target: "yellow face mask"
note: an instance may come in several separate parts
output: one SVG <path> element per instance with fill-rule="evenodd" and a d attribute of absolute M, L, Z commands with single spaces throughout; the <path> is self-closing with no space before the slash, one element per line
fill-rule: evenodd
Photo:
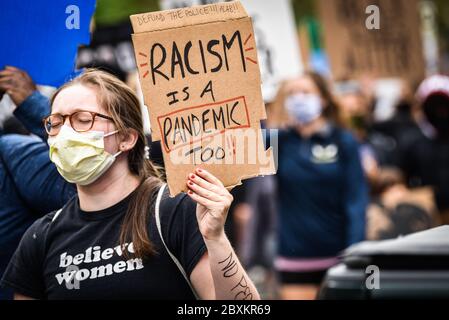
<path fill-rule="evenodd" d="M 111 167 L 115 160 L 121 153 L 121 151 L 113 155 L 110 154 L 104 150 L 104 138 L 115 134 L 119 131 L 112 132 L 105 135 L 102 131 L 92 131 L 84 133 L 79 133 L 75 131 L 70 127 L 64 125 L 57 136 L 53 137 L 49 137 L 48 142 L 50 149 L 49 155 L 51 160 L 56 166 L 58 171 L 65 180 L 78 185 L 85 186 L 94 182 L 106 172 Z"/>

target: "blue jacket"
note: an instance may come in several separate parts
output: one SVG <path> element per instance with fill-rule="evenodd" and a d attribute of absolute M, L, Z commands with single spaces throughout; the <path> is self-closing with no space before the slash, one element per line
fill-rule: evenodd
<path fill-rule="evenodd" d="M 41 119 L 50 113 L 49 100 L 38 92 L 34 93 L 15 109 L 14 114 L 28 130 L 39 137 L 20 135 L 0 135 L 0 278 L 11 256 L 25 231 L 36 219 L 45 214 L 62 207 L 76 192 L 75 186 L 66 182 L 58 173 L 54 164 L 50 162 L 47 143 L 43 141 L 46 136 Z M 11 291 L 0 288 L 0 299 L 13 297 Z"/>
<path fill-rule="evenodd" d="M 24 125 L 27 130 L 45 140 L 46 138 L 46 133 L 42 121 L 42 119 L 50 114 L 50 106 L 48 98 L 44 96 L 36 90 L 34 93 L 30 95 L 27 99 L 15 109 L 13 113 L 16 118 Z"/>
<path fill-rule="evenodd" d="M 279 145 L 277 178 L 280 216 L 278 227 L 278 251 L 279 255 L 290 258 L 309 258 L 332 257 L 350 245 L 365 240 L 365 212 L 368 201 L 368 190 L 361 164 L 358 144 L 350 133 L 341 129 L 329 126 L 326 130 L 307 139 L 303 139 L 295 130 L 280 131 L 278 138 Z"/>

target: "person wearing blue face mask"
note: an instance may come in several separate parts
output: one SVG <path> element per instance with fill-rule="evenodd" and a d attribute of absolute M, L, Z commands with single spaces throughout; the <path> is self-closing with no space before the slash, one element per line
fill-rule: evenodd
<path fill-rule="evenodd" d="M 285 83 L 280 91 L 276 104 L 283 107 L 289 119 L 287 127 L 279 131 L 277 187 L 279 206 L 277 238 L 278 245 L 275 265 L 281 284 L 280 294 L 283 299 L 314 299 L 327 270 L 337 263 L 339 253 L 349 246 L 365 239 L 365 211 L 368 200 L 368 190 L 358 152 L 359 145 L 351 134 L 342 127 L 339 115 L 339 108 L 332 95 L 325 80 L 315 73 L 308 73 L 299 78 Z"/>
<path fill-rule="evenodd" d="M 318 95 L 313 93 L 309 93 L 297 92 L 289 95 L 286 100 L 285 105 L 287 111 L 291 116 L 299 125 L 304 126 L 311 123 L 320 117 L 322 113 L 323 109 L 321 100 Z"/>

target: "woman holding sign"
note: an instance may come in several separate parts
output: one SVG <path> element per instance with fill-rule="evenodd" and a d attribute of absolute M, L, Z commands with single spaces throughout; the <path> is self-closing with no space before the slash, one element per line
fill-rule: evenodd
<path fill-rule="evenodd" d="M 60 88 L 53 96 L 51 115 L 44 119 L 50 150 L 50 158 L 65 179 L 76 184 L 78 193 L 59 211 L 51 213 L 36 221 L 26 232 L 5 273 L 2 284 L 14 289 L 16 299 L 189 299 L 197 297 L 204 299 L 260 299 L 257 291 L 241 265 L 224 232 L 224 224 L 232 197 L 220 181 L 207 171 L 199 168 L 185 179 L 190 192 L 170 198 L 158 170 L 148 159 L 139 102 L 136 96 L 124 83 L 110 75 L 97 70 L 89 70 Z"/>

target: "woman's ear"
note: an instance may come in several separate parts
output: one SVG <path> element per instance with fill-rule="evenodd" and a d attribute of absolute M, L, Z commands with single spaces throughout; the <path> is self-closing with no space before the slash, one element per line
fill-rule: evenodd
<path fill-rule="evenodd" d="M 137 142 L 138 138 L 138 132 L 134 129 L 127 129 L 127 131 L 122 133 L 120 133 L 120 137 L 119 150 L 123 152 L 126 152 L 132 149 L 133 149 Z"/>

